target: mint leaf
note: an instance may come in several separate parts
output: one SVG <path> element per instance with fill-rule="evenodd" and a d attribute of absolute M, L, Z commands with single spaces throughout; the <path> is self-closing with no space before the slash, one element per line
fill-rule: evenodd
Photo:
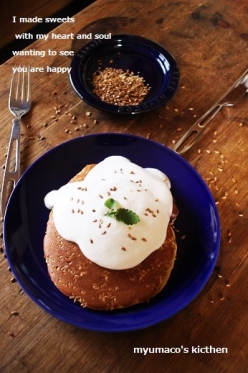
<path fill-rule="evenodd" d="M 115 210 L 116 208 L 117 210 L 118 204 L 119 203 L 112 198 L 110 198 L 106 200 L 105 203 L 104 203 L 107 208 Z"/>
<path fill-rule="evenodd" d="M 113 217 L 115 217 L 117 213 L 117 211 L 112 210 L 108 212 L 104 215 L 106 216 Z"/>
<path fill-rule="evenodd" d="M 117 211 L 115 216 L 117 221 L 119 221 L 125 223 L 126 225 L 130 225 L 137 224 L 140 220 L 139 216 L 134 212 L 131 210 L 123 208 L 119 208 Z"/>
<path fill-rule="evenodd" d="M 130 225 L 137 224 L 140 220 L 139 216 L 134 212 L 131 210 L 124 208 L 118 207 L 119 203 L 113 199 L 111 198 L 110 198 L 106 200 L 104 204 L 110 211 L 109 211 L 104 215 L 111 217 L 116 218 L 116 220 L 122 222 L 127 225 Z"/>

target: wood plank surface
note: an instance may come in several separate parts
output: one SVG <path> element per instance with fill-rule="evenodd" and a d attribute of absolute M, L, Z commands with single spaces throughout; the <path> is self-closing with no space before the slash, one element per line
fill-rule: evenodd
<path fill-rule="evenodd" d="M 248 143 L 248 104 L 247 96 L 235 106 L 223 109 L 212 122 L 198 143 L 184 157 L 199 173 L 208 185 L 218 208 L 222 231 L 220 252 L 216 267 L 204 289 L 187 307 L 171 318 L 147 329 L 125 333 L 101 333 L 80 329 L 59 321 L 43 311 L 22 291 L 9 270 L 2 242 L 0 260 L 1 291 L 0 334 L 0 369 L 2 373 L 77 372 L 107 373 L 140 372 L 187 372 L 218 373 L 247 372 L 248 367 L 247 352 L 248 311 L 247 260 L 247 165 Z M 53 31 L 57 33 L 91 33 L 134 34 L 148 38 L 160 44 L 172 53 L 180 67 L 180 86 L 172 101 L 149 113 L 128 117 L 115 115 L 97 110 L 80 100 L 71 87 L 67 74 L 32 73 L 32 87 L 33 103 L 31 111 L 23 118 L 21 130 L 22 150 L 22 172 L 40 156 L 53 147 L 67 140 L 88 134 L 110 132 L 131 133 L 155 140 L 171 148 L 187 129 L 208 109 L 215 103 L 248 67 L 248 5 L 246 0 L 226 1 L 201 0 L 181 1 L 114 1 L 98 0 L 75 16 L 76 21 L 72 24 L 63 24 Z M 47 56 L 43 58 L 17 56 L 0 66 L 0 105 L 1 111 L 0 134 L 0 180 L 2 178 L 12 116 L 7 108 L 10 79 L 13 65 L 69 67 L 72 58 Z M 202 353 L 134 354 L 134 347 L 178 347 L 202 346 L 225 347 L 229 350 L 227 354 Z M 33 50 L 72 50 L 76 52 L 86 41 L 78 40 L 52 40 L 44 41 L 38 40 L 31 45 Z"/>

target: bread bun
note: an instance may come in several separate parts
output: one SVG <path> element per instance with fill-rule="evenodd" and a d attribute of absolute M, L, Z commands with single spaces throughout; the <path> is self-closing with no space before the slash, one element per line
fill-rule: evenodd
<path fill-rule="evenodd" d="M 97 310 L 112 310 L 135 305 L 143 302 L 148 301 L 162 290 L 167 282 L 173 268 L 177 249 L 174 231 L 172 225 L 168 225 L 166 239 L 163 245 L 152 253 L 142 262 L 138 265 L 132 268 L 123 270 L 113 270 L 102 267 L 94 263 L 85 257 L 77 244 L 68 241 L 62 238 L 58 233 L 55 227 L 53 219 L 53 211 L 51 211 L 47 225 L 46 233 L 44 239 L 44 253 L 49 275 L 57 288 L 64 294 L 75 301 L 80 303 L 82 307 L 87 307 Z M 94 165 L 88 165 L 69 182 L 82 181 Z"/>

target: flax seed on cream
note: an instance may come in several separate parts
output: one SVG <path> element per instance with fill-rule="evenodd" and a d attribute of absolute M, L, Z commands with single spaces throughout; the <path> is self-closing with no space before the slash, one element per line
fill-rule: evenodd
<path fill-rule="evenodd" d="M 154 251 L 160 248 L 166 238 L 166 234 L 173 207 L 173 200 L 170 189 L 170 183 L 165 174 L 158 170 L 149 168 L 145 169 L 131 162 L 126 158 L 119 156 L 112 156 L 97 164 L 87 175 L 83 181 L 67 184 L 56 191 L 51 191 L 45 198 L 46 207 L 53 209 L 53 216 L 56 229 L 62 238 L 76 243 L 87 258 L 102 267 L 110 269 L 122 269 L 133 268 L 139 264 Z M 141 220 L 135 225 L 127 225 L 106 215 L 107 209 L 104 203 L 110 197 L 119 202 L 123 208 L 134 211 Z M 84 204 L 78 209 L 78 200 L 83 200 Z M 127 250 L 116 250 L 116 247 L 123 248 Z M 139 183 L 139 190 L 134 186 Z"/>

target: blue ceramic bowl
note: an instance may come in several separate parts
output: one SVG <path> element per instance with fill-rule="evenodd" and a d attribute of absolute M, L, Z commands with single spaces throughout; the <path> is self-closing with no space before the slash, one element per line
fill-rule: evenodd
<path fill-rule="evenodd" d="M 82 47 L 75 56 L 71 64 L 70 81 L 75 91 L 85 102 L 98 109 L 110 112 L 124 114 L 137 114 L 155 109 L 171 99 L 175 93 L 179 82 L 179 70 L 176 62 L 172 55 L 161 46 L 147 39 L 138 36 L 126 35 L 113 35 L 111 39 L 107 40 L 95 40 Z M 109 67 L 128 70 L 140 75 L 152 88 L 141 104 L 130 106 L 120 106 L 107 103 L 103 101 L 93 94 L 92 77 L 99 67 L 103 70 L 105 67 Z"/>
<path fill-rule="evenodd" d="M 220 242 L 220 224 L 215 204 L 207 187 L 197 172 L 182 158 L 174 152 L 160 144 L 141 137 L 125 134 L 109 133 L 111 134 L 95 134 L 73 139 L 54 148 L 46 153 L 30 166 L 20 179 L 9 200 L 4 221 L 4 242 L 9 263 L 14 275 L 22 288 L 36 304 L 53 316 L 66 322 L 86 329 L 109 332 L 126 331 L 144 328 L 162 321 L 174 315 L 190 303 L 204 287 L 214 267 L 218 254 Z M 63 185 L 87 164 L 96 163 L 111 155 L 122 155 L 143 167 L 155 167 L 167 174 L 171 181 L 172 187 L 172 192 L 179 210 L 179 215 L 175 223 L 178 247 L 177 259 L 169 281 L 162 292 L 146 303 L 129 308 L 111 312 L 96 311 L 82 308 L 65 296 L 54 286 L 49 277 L 43 254 L 43 239 L 49 212 L 44 205 L 43 199 L 48 192 Z M 180 238 L 185 235 L 184 239 Z"/>

